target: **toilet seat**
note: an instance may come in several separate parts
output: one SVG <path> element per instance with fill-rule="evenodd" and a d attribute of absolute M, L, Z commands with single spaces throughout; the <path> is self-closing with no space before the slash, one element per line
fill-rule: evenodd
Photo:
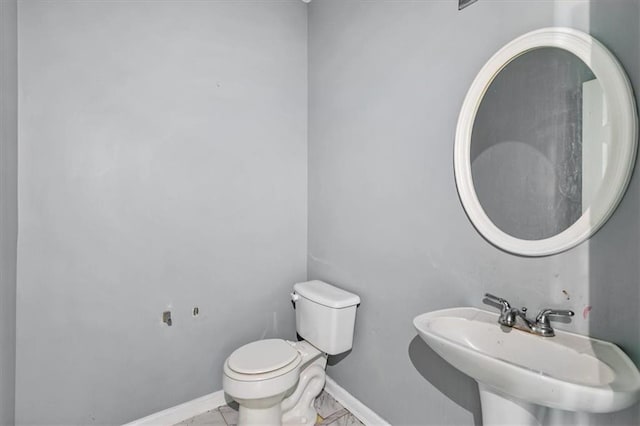
<path fill-rule="evenodd" d="M 235 380 L 256 382 L 263 381 L 283 376 L 292 373 L 297 374 L 302 361 L 302 357 L 298 350 L 285 340 L 281 339 L 266 339 L 247 344 L 239 348 L 230 355 L 224 365 L 224 374 Z"/>
<path fill-rule="evenodd" d="M 230 369 L 240 374 L 262 374 L 272 372 L 280 369 L 292 363 L 299 355 L 298 351 L 282 339 L 266 339 L 247 344 L 239 348 L 229 356 L 228 364 Z"/>
<path fill-rule="evenodd" d="M 248 404 L 250 399 L 256 403 L 260 399 L 277 397 L 281 399 L 286 391 L 292 388 L 298 380 L 303 357 L 290 343 L 281 339 L 269 339 L 250 343 L 238 349 L 228 357 L 223 366 L 223 388 L 234 400 Z"/>

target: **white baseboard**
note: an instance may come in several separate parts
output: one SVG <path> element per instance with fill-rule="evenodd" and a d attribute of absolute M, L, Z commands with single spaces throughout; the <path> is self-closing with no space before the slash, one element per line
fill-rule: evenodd
<path fill-rule="evenodd" d="M 147 426 L 174 425 L 180 422 L 218 407 L 227 404 L 223 390 L 215 392 L 184 403 L 152 414 L 143 418 L 128 423 L 123 426 Z"/>
<path fill-rule="evenodd" d="M 326 376 L 325 391 L 363 423 L 368 426 L 390 426 L 390 424 L 368 407 L 335 382 L 335 381 L 328 376 Z"/>
<path fill-rule="evenodd" d="M 225 398 L 224 390 L 220 390 L 173 407 L 157 412 L 145 417 L 126 424 L 123 426 L 160 426 L 173 425 L 228 403 Z M 337 401 L 363 423 L 368 426 L 390 426 L 390 424 L 336 383 L 336 382 L 328 376 L 326 378 L 325 391 L 331 395 Z"/>

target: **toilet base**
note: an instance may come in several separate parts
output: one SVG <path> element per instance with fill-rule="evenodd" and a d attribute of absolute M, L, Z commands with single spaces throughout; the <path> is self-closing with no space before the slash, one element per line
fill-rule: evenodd
<path fill-rule="evenodd" d="M 325 384 L 326 378 L 326 374 L 325 370 L 327 361 L 327 356 L 323 354 L 301 371 L 299 381 L 294 392 L 282 402 L 282 424 L 288 426 L 306 426 L 315 424 L 317 416 L 317 411 L 314 404 L 316 398 L 322 390 Z"/>
<path fill-rule="evenodd" d="M 252 400 L 237 399 L 239 410 L 238 425 L 254 426 L 275 425 L 281 425 L 282 411 L 280 401 L 285 397 L 282 393 L 272 397 Z"/>
<path fill-rule="evenodd" d="M 253 426 L 276 425 L 281 424 L 282 412 L 281 413 L 280 403 L 267 408 L 250 408 L 240 405 L 239 406 L 239 411 L 238 424 L 241 425 Z"/>

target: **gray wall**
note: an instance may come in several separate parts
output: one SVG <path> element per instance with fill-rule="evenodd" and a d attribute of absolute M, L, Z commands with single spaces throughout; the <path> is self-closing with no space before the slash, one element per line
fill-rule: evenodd
<path fill-rule="evenodd" d="M 293 283 L 306 278 L 307 138 L 306 7 L 300 0 L 255 2 L 173 1 L 94 2 L 40 1 L 19 2 L 20 127 L 20 214 L 16 418 L 18 424 L 115 424 L 131 420 L 222 388 L 221 373 L 224 358 L 239 345 L 266 336 L 295 336 L 288 293 Z M 161 323 L 161 313 L 172 309 L 173 327 Z M 192 317 L 193 306 L 199 307 L 200 316 Z"/>
<path fill-rule="evenodd" d="M 473 381 L 450 367 L 417 338 L 410 321 L 419 313 L 451 306 L 480 306 L 484 291 L 497 293 L 533 310 L 543 306 L 594 307 L 590 315 L 563 327 L 615 341 L 640 362 L 639 302 L 640 186 L 636 176 L 618 211 L 592 240 L 561 255 L 529 260 L 504 253 L 485 242 L 470 225 L 457 198 L 452 169 L 453 134 L 461 102 L 476 72 L 497 49 L 521 33 L 545 26 L 567 25 L 591 32 L 617 54 L 638 90 L 640 67 L 638 48 L 640 11 L 637 0 L 583 1 L 480 1 L 459 13 L 454 1 L 399 1 L 315 0 L 309 7 L 309 242 L 305 260 L 307 204 L 307 18 L 304 3 L 290 2 L 20 2 L 20 220 L 18 304 L 17 424 L 62 424 L 121 423 L 221 388 L 220 371 L 224 357 L 243 342 L 268 336 L 293 336 L 293 315 L 286 295 L 292 282 L 303 279 L 307 260 L 309 278 L 322 278 L 361 294 L 354 350 L 341 359 L 332 359 L 328 374 L 393 424 L 461 425 L 479 423 L 479 401 Z M 614 415 L 564 419 L 585 424 L 639 424 L 636 408 Z M 12 340 L 11 305 L 2 329 L 2 343 Z M 169 328 L 159 320 L 163 310 L 172 309 L 175 323 Z M 12 363 L 10 344 L 0 361 Z M 194 305 L 201 309 L 198 318 L 190 315 Z M 1 400 L 12 398 L 10 385 Z M 13 19 L 1 29 L 11 32 Z"/>
<path fill-rule="evenodd" d="M 17 223 L 17 88 L 17 4 L 15 0 L 1 0 L 0 5 L 0 425 L 8 425 L 14 423 L 16 332 L 16 259 Z"/>
<path fill-rule="evenodd" d="M 620 58 L 637 90 L 640 80 L 637 39 L 640 14 L 638 1 L 499 1 L 481 0 L 459 13 L 454 1 L 395 1 L 324 0 L 311 2 L 309 17 L 309 229 L 308 276 L 333 282 L 361 295 L 353 351 L 329 368 L 329 374 L 350 392 L 395 425 L 460 425 L 480 423 L 479 401 L 474 382 L 448 365 L 417 338 L 411 320 L 420 313 L 453 306 L 483 306 L 482 294 L 489 290 L 533 311 L 545 306 L 573 308 L 579 313 L 573 322 L 560 327 L 615 341 L 640 363 L 639 301 L 640 181 L 634 176 L 627 195 L 610 221 L 588 242 L 560 255 L 541 258 L 525 258 L 507 254 L 489 244 L 474 230 L 458 200 L 453 175 L 453 139 L 460 106 L 475 75 L 489 57 L 510 40 L 530 30 L 556 25 L 568 26 L 591 32 Z M 562 423 L 638 425 L 638 407 L 610 416 L 567 416 Z M 591 314 L 583 317 L 584 308 L 592 306 Z"/>

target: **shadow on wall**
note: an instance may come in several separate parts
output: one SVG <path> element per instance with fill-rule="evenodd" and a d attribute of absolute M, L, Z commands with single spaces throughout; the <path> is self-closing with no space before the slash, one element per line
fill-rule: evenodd
<path fill-rule="evenodd" d="M 411 362 L 419 373 L 431 384 L 439 391 L 452 401 L 473 415 L 474 421 L 474 425 L 481 426 L 482 422 L 480 399 L 477 384 L 472 378 L 453 367 L 442 358 L 434 351 L 417 335 L 409 345 L 408 352 Z"/>
<path fill-rule="evenodd" d="M 636 162 L 633 176 L 622 201 L 612 216 L 599 232 L 589 240 L 589 301 L 591 306 L 579 313 L 589 321 L 590 335 L 612 341 L 624 349 L 636 363 L 640 366 L 640 332 L 637 326 L 640 320 L 640 242 L 640 193 L 639 166 Z M 637 42 L 640 37 L 640 2 L 628 0 L 616 0 L 605 3 L 592 1 L 590 7 L 590 23 L 592 35 L 608 47 L 623 65 L 634 89 L 637 103 L 640 86 L 640 49 Z"/>
<path fill-rule="evenodd" d="M 610 219 L 589 242 L 589 306 L 582 312 L 575 312 L 589 322 L 589 335 L 614 342 L 624 350 L 640 368 L 640 283 L 640 187 L 640 167 L 636 161 L 634 173 L 624 198 Z M 625 69 L 633 87 L 637 105 L 640 92 L 640 48 L 637 43 L 640 38 L 640 3 L 635 0 L 617 0 L 604 2 L 592 0 L 590 4 L 590 33 L 611 50 Z M 605 420 L 612 425 L 637 425 L 640 418 L 640 404 L 612 415 Z"/>
<path fill-rule="evenodd" d="M 349 350 L 340 354 L 335 355 L 331 355 L 328 357 L 327 364 L 331 366 L 333 366 L 337 364 L 349 355 L 352 351 L 352 349 L 349 349 Z"/>

